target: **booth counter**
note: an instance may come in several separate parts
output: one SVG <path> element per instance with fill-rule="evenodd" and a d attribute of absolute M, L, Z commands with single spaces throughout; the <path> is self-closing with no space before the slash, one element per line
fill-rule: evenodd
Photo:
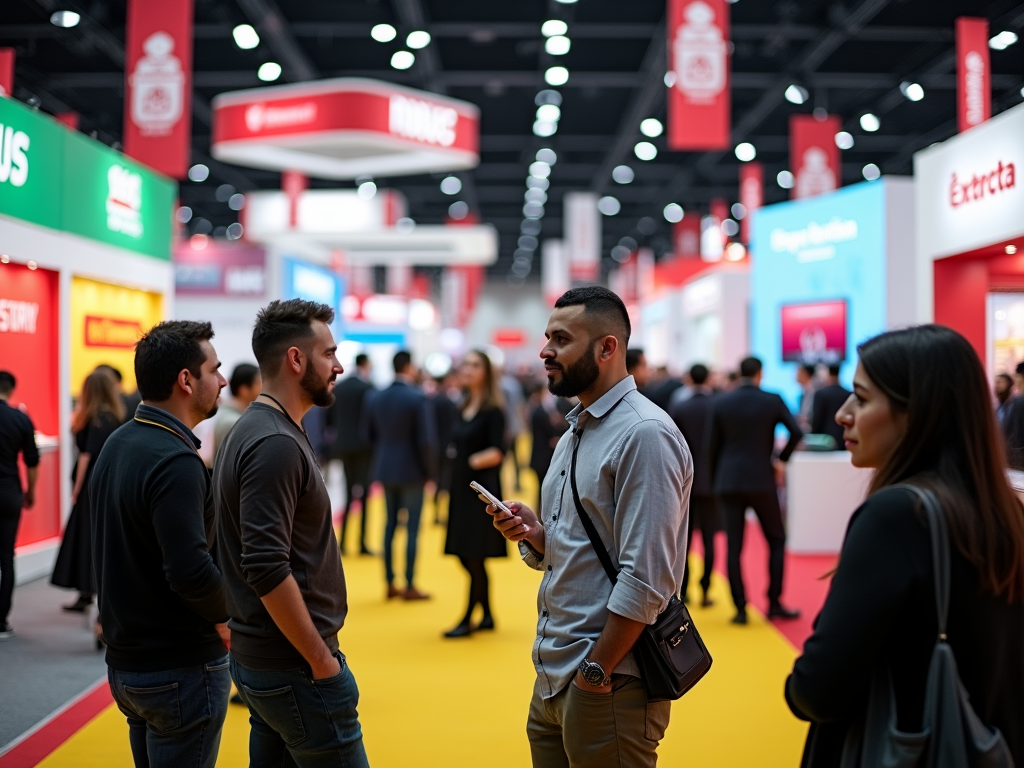
<path fill-rule="evenodd" d="M 12 404 L 25 410 L 38 430 L 41 462 L 35 507 L 23 514 L 16 546 L 16 576 L 21 583 L 51 570 L 64 522 L 70 512 L 70 472 L 74 459 L 70 425 L 73 399 L 86 375 L 101 362 L 121 369 L 126 390 L 134 391 L 133 348 L 140 333 L 169 314 L 173 300 L 173 275 L 170 259 L 173 211 L 177 185 L 125 156 L 12 99 L 0 99 L 0 121 L 11 134 L 25 134 L 23 155 L 13 162 L 19 166 L 0 186 L 0 330 L 0 365 L 14 374 L 18 382 Z"/>
<path fill-rule="evenodd" d="M 864 500 L 872 474 L 871 470 L 855 468 L 850 462 L 850 453 L 846 451 L 818 452 L 796 451 L 787 464 L 787 550 L 800 554 L 831 554 L 839 552 L 851 516 Z"/>

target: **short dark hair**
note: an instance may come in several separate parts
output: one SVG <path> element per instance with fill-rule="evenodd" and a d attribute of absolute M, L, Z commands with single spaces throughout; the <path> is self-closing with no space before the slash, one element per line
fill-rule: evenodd
<path fill-rule="evenodd" d="M 252 349 L 264 377 L 269 378 L 277 375 L 283 361 L 282 357 L 286 350 L 314 337 L 312 322 L 319 321 L 328 324 L 333 322 L 335 314 L 333 309 L 326 304 L 298 299 L 273 301 L 258 312 L 252 335 Z"/>
<path fill-rule="evenodd" d="M 809 376 L 813 378 L 816 372 L 816 366 L 812 364 L 800 364 L 800 368 Z"/>
<path fill-rule="evenodd" d="M 175 383 L 181 371 L 186 368 L 196 378 L 201 377 L 201 367 L 207 357 L 199 343 L 213 339 L 214 333 L 211 323 L 179 320 L 160 322 L 147 332 L 137 343 L 134 364 L 137 386 L 143 400 L 160 402 L 170 398 Z"/>
<path fill-rule="evenodd" d="M 690 369 L 690 377 L 694 385 L 701 386 L 705 384 L 709 376 L 709 370 L 704 364 L 696 363 Z"/>
<path fill-rule="evenodd" d="M 16 379 L 14 375 L 8 371 L 4 370 L 0 372 L 0 395 L 8 396 L 12 393 L 16 386 Z"/>
<path fill-rule="evenodd" d="M 259 367 L 250 363 L 241 363 L 233 369 L 229 382 L 230 391 L 233 397 L 237 397 L 242 387 L 252 387 L 256 379 L 259 375 Z"/>
<path fill-rule="evenodd" d="M 598 315 L 620 325 L 624 333 L 624 337 L 619 340 L 624 347 L 628 347 L 628 343 L 631 332 L 631 325 L 627 309 L 621 298 L 611 290 L 600 286 L 587 286 L 571 289 L 563 294 L 555 303 L 555 309 L 572 306 L 581 305 L 585 306 L 585 314 L 592 315 Z"/>
<path fill-rule="evenodd" d="M 998 379 L 1002 379 L 1006 381 L 1012 385 L 1013 383 L 1013 378 L 1008 374 L 1004 372 L 1000 372 L 1002 373 L 997 374 L 995 378 Z"/>
<path fill-rule="evenodd" d="M 407 350 L 401 350 L 393 357 L 393 366 L 395 374 L 401 374 L 408 368 L 412 361 L 412 356 Z"/>
<path fill-rule="evenodd" d="M 838 377 L 840 374 L 840 365 L 830 365 L 828 369 L 830 376 Z"/>
<path fill-rule="evenodd" d="M 355 358 L 355 365 L 358 367 L 362 367 L 370 362 L 369 356 L 365 353 L 358 353 Z"/>
<path fill-rule="evenodd" d="M 755 357 L 751 356 L 741 360 L 739 371 L 741 377 L 746 378 L 752 378 L 762 371 L 763 366 L 761 360 Z"/>
<path fill-rule="evenodd" d="M 631 371 L 637 367 L 644 356 L 644 350 L 640 348 L 629 348 L 626 353 L 626 368 L 627 372 Z"/>
<path fill-rule="evenodd" d="M 110 374 L 120 384 L 123 380 L 123 375 L 119 369 L 109 364 L 101 364 L 96 367 L 96 371 L 104 371 Z"/>
<path fill-rule="evenodd" d="M 1018 363 L 1015 369 L 1015 373 L 1017 374 L 1024 375 L 1024 361 L 1023 361 L 1019 363 Z"/>

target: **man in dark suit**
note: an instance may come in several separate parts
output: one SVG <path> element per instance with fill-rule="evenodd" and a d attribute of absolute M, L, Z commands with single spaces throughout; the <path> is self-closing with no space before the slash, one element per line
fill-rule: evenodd
<path fill-rule="evenodd" d="M 711 418 L 708 451 L 713 490 L 725 519 L 728 542 L 728 574 L 733 598 L 737 611 L 732 623 L 747 624 L 746 599 L 740 563 L 745 527 L 745 512 L 749 506 L 756 513 L 770 548 L 769 618 L 796 618 L 800 612 L 785 608 L 780 601 L 783 581 L 785 534 L 776 486 L 784 477 L 784 465 L 804 435 L 780 396 L 760 389 L 762 365 L 758 358 L 748 357 L 740 363 L 740 381 L 735 389 L 716 398 Z M 789 433 L 789 441 L 777 460 L 772 459 L 776 426 L 781 423 Z"/>
<path fill-rule="evenodd" d="M 690 447 L 693 459 L 693 479 L 691 488 L 688 539 L 687 550 L 692 539 L 694 528 L 701 529 L 704 552 L 704 569 L 700 584 L 703 590 L 702 606 L 709 607 L 714 603 L 708 596 L 714 564 L 714 537 L 719 527 L 717 503 L 712 491 L 708 459 L 705 450 L 708 438 L 713 392 L 707 385 L 709 374 L 707 367 L 697 363 L 689 369 L 692 385 L 690 398 L 677 400 L 671 405 L 669 413 L 679 428 Z M 688 558 L 683 574 L 682 593 L 685 599 L 688 590 L 689 576 Z"/>
<path fill-rule="evenodd" d="M 829 434 L 835 442 L 835 450 L 844 450 L 843 427 L 836 423 L 835 417 L 838 411 L 846 402 L 852 393 L 839 384 L 839 365 L 829 366 L 829 373 L 826 385 L 815 393 L 813 403 L 811 425 L 811 432 L 817 434 Z"/>
<path fill-rule="evenodd" d="M 399 351 L 394 358 L 395 381 L 387 388 L 370 396 L 364 421 L 364 435 L 375 446 L 371 477 L 384 485 L 387 507 L 387 520 L 384 542 L 384 557 L 388 598 L 403 596 L 406 600 L 421 600 L 430 597 L 414 587 L 415 564 L 425 482 L 431 478 L 438 448 L 434 411 L 423 392 L 416 384 L 416 371 L 408 351 Z M 404 508 L 407 512 L 406 590 L 399 590 L 394 584 L 392 543 L 399 521 L 399 511 Z"/>
<path fill-rule="evenodd" d="M 333 458 L 342 462 L 345 478 L 345 505 L 342 521 L 341 536 L 339 542 L 340 548 L 344 553 L 346 531 L 354 500 L 359 499 L 361 510 L 359 554 L 372 555 L 366 544 L 367 519 L 366 508 L 366 497 L 370 482 L 369 478 L 373 447 L 364 437 L 361 428 L 364 410 L 369 394 L 375 390 L 370 381 L 371 365 L 368 355 L 361 353 L 355 357 L 356 370 L 354 374 L 337 383 L 334 391 L 335 401 L 327 414 L 327 425 L 333 433 L 331 452 Z"/>

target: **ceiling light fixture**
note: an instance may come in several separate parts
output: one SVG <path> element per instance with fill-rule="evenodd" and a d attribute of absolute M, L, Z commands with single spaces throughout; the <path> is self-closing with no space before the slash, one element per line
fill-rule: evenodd
<path fill-rule="evenodd" d="M 838 148 L 845 150 L 852 148 L 854 145 L 854 137 L 848 131 L 840 131 L 834 136 L 835 143 Z"/>
<path fill-rule="evenodd" d="M 606 216 L 613 216 L 618 214 L 621 209 L 621 204 L 618 199 L 609 195 L 599 198 L 597 205 L 599 212 Z"/>
<path fill-rule="evenodd" d="M 246 50 L 250 50 L 256 48 L 260 42 L 260 37 L 254 28 L 248 24 L 241 24 L 234 27 L 232 31 L 232 36 L 236 45 L 241 49 Z"/>
<path fill-rule="evenodd" d="M 1008 255 L 1013 255 L 1017 253 L 1017 248 L 1015 244 L 1010 244 L 1005 247 L 1005 253 Z"/>
<path fill-rule="evenodd" d="M 545 50 L 549 55 L 556 56 L 566 55 L 570 50 L 571 46 L 571 42 L 569 38 L 564 36 L 559 35 L 550 37 L 545 41 Z"/>
<path fill-rule="evenodd" d="M 989 43 L 989 47 L 995 50 L 1004 50 L 1018 41 L 1018 35 L 1011 31 L 1005 30 L 990 38 Z"/>
<path fill-rule="evenodd" d="M 919 84 L 914 82 L 902 82 L 899 87 L 904 97 L 913 102 L 921 101 L 925 95 L 923 87 Z"/>
<path fill-rule="evenodd" d="M 663 80 L 664 83 L 667 88 L 672 88 L 676 83 L 677 77 L 675 71 L 669 71 L 665 73 Z"/>
<path fill-rule="evenodd" d="M 559 106 L 552 104 L 544 104 L 537 108 L 536 117 L 537 120 L 554 122 L 559 120 L 561 115 L 560 108 Z"/>
<path fill-rule="evenodd" d="M 640 130 L 643 135 L 651 138 L 655 138 L 663 134 L 664 128 L 660 120 L 653 118 L 648 118 L 641 121 L 640 126 Z"/>
<path fill-rule="evenodd" d="M 429 45 L 432 39 L 429 32 L 422 30 L 414 30 L 407 35 L 406 43 L 408 47 L 415 49 L 423 49 Z"/>
<path fill-rule="evenodd" d="M 398 70 L 406 70 L 413 66 L 415 62 L 415 56 L 411 51 L 399 50 L 392 55 L 391 62 L 391 66 Z"/>
<path fill-rule="evenodd" d="M 81 17 L 78 13 L 68 10 L 60 10 L 51 14 L 50 21 L 52 25 L 62 28 L 71 28 L 76 26 L 80 23 Z"/>
<path fill-rule="evenodd" d="M 557 123 L 553 121 L 536 120 L 532 129 L 534 134 L 539 137 L 546 138 L 554 135 L 557 131 Z"/>
<path fill-rule="evenodd" d="M 785 99 L 791 103 L 798 105 L 804 104 L 809 99 L 809 93 L 807 89 L 797 84 L 790 84 L 784 92 Z"/>
<path fill-rule="evenodd" d="M 569 72 L 567 68 L 562 66 L 554 66 L 547 69 L 544 76 L 546 83 L 553 86 L 560 86 L 566 84 L 569 78 Z"/>
<path fill-rule="evenodd" d="M 397 32 L 394 26 L 385 23 L 374 25 L 371 31 L 371 38 L 378 42 L 385 43 L 394 40 L 397 36 Z"/>
<path fill-rule="evenodd" d="M 377 187 L 375 183 L 371 181 L 367 181 L 360 184 L 357 189 L 357 194 L 360 199 L 368 200 L 373 198 L 377 192 Z"/>
<path fill-rule="evenodd" d="M 750 142 L 742 142 L 736 146 L 734 151 L 736 158 L 743 162 L 748 162 L 754 160 L 756 156 L 756 149 Z"/>
<path fill-rule="evenodd" d="M 440 190 L 447 195 L 454 195 L 459 193 L 462 188 L 462 182 L 457 176 L 448 176 L 441 181 L 440 186 Z"/>
<path fill-rule="evenodd" d="M 463 201 L 456 201 L 449 206 L 448 212 L 451 219 L 456 220 L 464 220 L 469 213 L 469 207 L 467 203 Z"/>
<path fill-rule="evenodd" d="M 612 172 L 612 177 L 614 181 L 620 184 L 629 184 L 634 180 L 635 176 L 633 169 L 626 165 L 619 165 L 614 168 Z"/>
<path fill-rule="evenodd" d="M 879 130 L 880 126 L 880 121 L 878 117 L 872 113 L 868 112 L 860 117 L 860 125 L 863 130 L 867 132 L 875 132 Z"/>
<path fill-rule="evenodd" d="M 732 205 L 730 210 L 733 216 L 736 220 L 742 220 L 746 215 L 747 211 L 746 206 L 741 203 L 736 202 Z"/>
<path fill-rule="evenodd" d="M 869 163 L 864 166 L 862 170 L 863 177 L 868 181 L 874 181 L 881 177 L 881 173 L 879 167 L 873 163 Z"/>
<path fill-rule="evenodd" d="M 531 189 L 538 189 L 545 192 L 549 187 L 550 183 L 548 179 L 533 177 L 535 176 L 529 176 L 526 181 L 526 186 Z"/>
<path fill-rule="evenodd" d="M 531 176 L 544 179 L 548 178 L 551 172 L 551 167 L 547 163 L 540 161 L 536 161 L 529 166 L 529 172 Z"/>
<path fill-rule="evenodd" d="M 636 144 L 633 151 L 638 159 L 645 161 L 653 160 L 657 156 L 658 151 L 654 144 L 645 141 L 641 141 Z"/>
<path fill-rule="evenodd" d="M 782 170 L 777 175 L 777 182 L 780 187 L 784 189 L 792 189 L 794 185 L 794 176 L 789 170 Z"/>
<path fill-rule="evenodd" d="M 257 76 L 261 81 L 268 82 L 276 81 L 281 75 L 282 71 L 281 65 L 276 62 L 270 61 L 262 64 L 258 69 Z"/>
<path fill-rule="evenodd" d="M 557 19 L 549 19 L 542 24 L 541 31 L 545 37 L 562 36 L 566 34 L 568 30 L 568 26 L 565 21 Z"/>
<path fill-rule="evenodd" d="M 685 214 L 683 207 L 676 203 L 671 203 L 666 205 L 663 211 L 663 215 L 666 221 L 670 223 L 677 223 L 683 220 Z"/>
<path fill-rule="evenodd" d="M 535 156 L 535 160 L 546 164 L 550 166 L 555 164 L 557 161 L 557 154 L 553 149 L 545 147 L 538 150 Z"/>
<path fill-rule="evenodd" d="M 549 89 L 545 89 L 537 93 L 535 100 L 535 105 L 540 106 L 546 104 L 552 104 L 556 106 L 560 106 L 562 102 L 562 95 L 557 91 Z"/>
<path fill-rule="evenodd" d="M 203 164 L 195 164 L 188 170 L 188 176 L 191 181 L 199 183 L 204 182 L 209 176 L 209 168 Z"/>

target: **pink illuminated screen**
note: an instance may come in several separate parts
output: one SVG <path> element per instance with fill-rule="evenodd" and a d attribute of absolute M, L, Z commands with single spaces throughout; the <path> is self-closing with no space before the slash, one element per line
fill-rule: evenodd
<path fill-rule="evenodd" d="M 784 305 L 781 310 L 782 361 L 809 364 L 823 363 L 832 366 L 846 359 L 847 311 L 846 301 L 839 300 L 804 304 Z"/>

